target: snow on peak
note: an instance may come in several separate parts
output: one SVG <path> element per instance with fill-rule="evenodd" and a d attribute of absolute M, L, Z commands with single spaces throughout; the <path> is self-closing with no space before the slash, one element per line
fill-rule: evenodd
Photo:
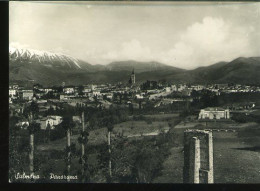
<path fill-rule="evenodd" d="M 78 60 L 70 56 L 64 54 L 58 53 L 54 53 L 46 51 L 41 51 L 33 49 L 16 48 L 16 47 L 9 46 L 9 55 L 13 58 L 11 59 L 16 59 L 20 57 L 32 59 L 38 60 L 40 62 L 44 61 L 48 61 L 52 62 L 55 61 L 59 61 L 67 63 L 73 63 L 75 64 L 77 68 L 81 68 L 79 64 L 78 65 Z"/>

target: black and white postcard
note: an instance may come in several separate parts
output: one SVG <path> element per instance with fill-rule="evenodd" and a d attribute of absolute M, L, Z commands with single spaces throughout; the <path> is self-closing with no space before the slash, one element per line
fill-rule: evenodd
<path fill-rule="evenodd" d="M 67 1 L 61 2 L 41 1 L 11 1 L 9 7 L 9 183 L 190 183 L 194 184 L 237 183 L 260 183 L 260 3 L 256 2 L 98 2 Z"/>

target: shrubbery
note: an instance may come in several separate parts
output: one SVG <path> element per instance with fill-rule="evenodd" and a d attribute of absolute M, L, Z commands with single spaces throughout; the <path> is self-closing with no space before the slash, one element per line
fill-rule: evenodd
<path fill-rule="evenodd" d="M 160 174 L 162 167 L 163 162 L 170 152 L 169 151 L 170 146 L 168 143 L 171 141 L 169 136 L 162 136 L 160 135 L 156 137 L 145 137 L 141 140 L 137 141 L 131 141 L 123 138 L 119 139 L 113 140 L 112 145 L 112 182 L 130 183 L 150 183 Z M 104 145 L 99 152 L 98 159 L 99 169 L 103 170 L 103 174 L 107 174 L 108 170 L 108 156 L 107 147 Z"/>
<path fill-rule="evenodd" d="M 66 131 L 61 125 L 57 125 L 55 129 L 53 130 L 51 130 L 50 136 L 50 140 L 52 141 L 63 138 L 66 136 Z"/>
<path fill-rule="evenodd" d="M 242 123 L 253 122 L 260 123 L 260 118 L 259 120 L 258 116 L 252 115 L 247 115 L 240 113 L 236 114 L 232 114 L 234 115 L 230 118 L 233 120 L 237 122 Z"/>

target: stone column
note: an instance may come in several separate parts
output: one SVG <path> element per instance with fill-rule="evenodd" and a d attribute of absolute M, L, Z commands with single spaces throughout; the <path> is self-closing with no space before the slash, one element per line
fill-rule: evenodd
<path fill-rule="evenodd" d="M 209 166 L 208 171 L 209 169 L 208 183 L 214 183 L 213 170 L 213 139 L 212 132 L 208 132 L 207 136 L 208 144 L 208 160 Z"/>
<path fill-rule="evenodd" d="M 193 146 L 189 149 L 194 150 L 194 164 L 193 168 L 194 170 L 193 183 L 200 183 L 199 177 L 200 163 L 200 140 L 198 138 L 194 137 L 192 138 L 192 142 L 191 146 Z"/>
<path fill-rule="evenodd" d="M 212 133 L 211 131 L 201 130 L 188 130 L 184 132 L 184 158 L 183 179 L 184 183 L 212 183 L 214 182 L 213 173 L 213 142 Z"/>

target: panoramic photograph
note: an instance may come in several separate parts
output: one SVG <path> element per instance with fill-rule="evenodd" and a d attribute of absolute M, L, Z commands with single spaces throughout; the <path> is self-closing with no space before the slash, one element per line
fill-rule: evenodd
<path fill-rule="evenodd" d="M 9 7 L 9 183 L 181 183 L 203 184 L 226 183 L 260 183 L 260 34 L 260 2 L 131 2 L 33 1 L 11 1 Z"/>

